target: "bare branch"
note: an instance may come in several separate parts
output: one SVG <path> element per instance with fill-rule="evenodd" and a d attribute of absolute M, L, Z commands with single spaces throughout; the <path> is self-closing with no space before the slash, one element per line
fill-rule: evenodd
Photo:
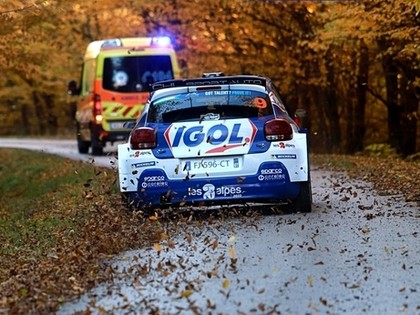
<path fill-rule="evenodd" d="M 15 13 L 27 10 L 34 7 L 38 7 L 34 2 L 33 4 L 27 5 L 20 8 L 13 9 L 6 11 L 4 11 L 0 12 L 0 15 L 4 15 L 12 13 Z"/>
<path fill-rule="evenodd" d="M 380 101 L 387 107 L 389 107 L 389 105 L 386 99 L 381 96 L 380 94 L 373 90 L 368 86 L 366 88 L 369 93 Z"/>

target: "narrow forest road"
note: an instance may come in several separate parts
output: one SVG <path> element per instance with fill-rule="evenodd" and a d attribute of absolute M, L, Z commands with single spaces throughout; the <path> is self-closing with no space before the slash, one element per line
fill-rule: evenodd
<path fill-rule="evenodd" d="M 316 170 L 312 171 L 314 207 L 312 213 L 304 214 L 228 217 L 217 221 L 185 223 L 168 222 L 168 238 L 152 247 L 124 253 L 104 263 L 104 273 L 109 275 L 109 281 L 99 285 L 79 299 L 64 304 L 58 313 L 63 315 L 86 311 L 93 314 L 337 314 L 420 314 L 420 212 L 417 204 L 404 202 L 402 196 L 377 196 L 370 183 L 352 180 L 342 174 Z M 68 157 L 68 152 L 58 153 L 69 149 L 76 150 L 75 144 L 64 141 L 31 144 L 25 140 L 24 147 L 61 155 Z M 104 164 L 114 164 L 113 157 L 105 157 Z M 0 138 L 0 147 L 5 144 Z"/>
<path fill-rule="evenodd" d="M 273 215 L 256 218 L 233 218 L 201 225 L 180 225 L 177 234 L 153 248 L 123 253 L 108 263 L 107 271 L 111 275 L 109 283 L 100 285 L 79 300 L 65 304 L 58 314 L 70 314 L 87 309 L 94 314 L 108 313 L 117 314 L 370 314 L 420 314 L 420 242 L 419 238 L 420 216 L 418 207 L 403 202 L 397 197 L 383 197 L 375 195 L 368 183 L 351 181 L 343 175 L 313 171 L 314 210 L 309 214 Z"/>
<path fill-rule="evenodd" d="M 0 138 L 0 147 L 33 150 L 52 154 L 75 160 L 79 160 L 94 164 L 103 167 L 111 167 L 116 166 L 116 161 L 115 157 L 117 148 L 117 143 L 105 147 L 104 152 L 104 156 L 92 156 L 88 154 L 79 154 L 78 152 L 76 140 L 43 139 L 25 138 Z"/>

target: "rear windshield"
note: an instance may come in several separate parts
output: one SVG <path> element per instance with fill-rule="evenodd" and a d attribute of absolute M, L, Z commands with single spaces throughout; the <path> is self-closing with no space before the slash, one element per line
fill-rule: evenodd
<path fill-rule="evenodd" d="M 103 81 L 103 88 L 107 90 L 122 92 L 151 92 L 151 84 L 158 81 L 169 80 L 173 79 L 173 71 L 170 56 L 166 55 L 159 56 L 139 56 L 117 57 L 104 58 Z"/>
<path fill-rule="evenodd" d="M 158 99 L 151 103 L 149 110 L 148 117 L 148 122 L 164 123 L 168 123 L 186 121 L 193 121 L 212 120 L 242 118 L 254 118 L 274 115 L 270 100 L 267 94 L 260 92 L 245 90 L 221 90 L 219 91 L 204 91 L 174 95 Z"/>

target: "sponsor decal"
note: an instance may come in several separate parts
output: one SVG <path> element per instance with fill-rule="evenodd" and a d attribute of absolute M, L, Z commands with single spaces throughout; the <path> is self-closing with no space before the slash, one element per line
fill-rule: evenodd
<path fill-rule="evenodd" d="M 275 168 L 277 169 L 263 169 L 261 170 L 261 174 L 265 175 L 268 174 L 282 174 L 283 172 L 284 171 L 280 168 Z"/>
<path fill-rule="evenodd" d="M 291 148 L 295 148 L 295 145 L 293 144 L 282 142 L 277 143 L 279 144 L 273 144 L 273 147 L 279 147 L 281 149 Z"/>
<path fill-rule="evenodd" d="M 295 154 L 274 154 L 273 153 L 272 158 L 279 159 L 296 159 L 297 157 L 297 155 Z"/>
<path fill-rule="evenodd" d="M 142 182 L 141 185 L 142 188 L 157 188 L 166 187 L 168 186 L 168 182 L 166 181 L 164 176 L 158 175 L 156 176 L 146 176 L 144 177 Z"/>
<path fill-rule="evenodd" d="M 206 96 L 210 96 L 217 95 L 217 96 L 222 95 L 252 95 L 252 93 L 251 91 L 247 91 L 237 90 L 239 91 L 231 90 L 225 90 L 223 91 L 207 91 L 203 94 Z"/>
<path fill-rule="evenodd" d="M 199 188 L 188 188 L 188 196 L 196 196 L 203 197 L 203 199 L 214 199 L 217 197 L 241 197 L 243 192 L 242 191 L 241 187 L 237 186 L 226 186 L 216 187 L 212 184 L 206 184 Z"/>
<path fill-rule="evenodd" d="M 143 151 L 137 150 L 139 151 L 135 151 L 135 153 L 130 155 L 129 157 L 134 157 L 136 158 L 142 156 L 151 155 L 153 154 L 149 151 Z"/>
<path fill-rule="evenodd" d="M 258 177 L 258 180 L 261 181 L 266 181 L 281 180 L 285 180 L 286 176 L 287 175 L 283 174 L 283 169 L 279 168 L 275 168 L 273 169 L 263 169 L 262 168 L 261 173 Z"/>
<path fill-rule="evenodd" d="M 202 187 L 204 193 L 203 196 L 204 199 L 214 199 L 216 195 L 215 190 L 215 186 L 211 184 L 207 184 Z"/>
<path fill-rule="evenodd" d="M 284 181 L 286 179 L 286 175 L 284 174 L 271 174 L 267 175 L 259 175 L 258 178 L 259 181 L 270 181 L 279 180 Z"/>
<path fill-rule="evenodd" d="M 155 166 L 156 164 L 156 162 L 154 161 L 150 161 L 148 162 L 144 162 L 132 164 L 132 168 L 139 168 Z"/>
<path fill-rule="evenodd" d="M 205 121 L 201 123 L 185 123 L 179 127 L 172 125 L 165 131 L 164 135 L 167 142 L 173 151 L 176 150 L 180 150 L 184 147 L 193 148 L 199 147 L 203 150 L 202 153 L 221 153 L 236 148 L 240 148 L 251 143 L 256 135 L 257 129 L 251 121 L 247 120 L 243 120 L 242 122 L 231 123 L 225 122 L 216 124 L 210 121 Z"/>

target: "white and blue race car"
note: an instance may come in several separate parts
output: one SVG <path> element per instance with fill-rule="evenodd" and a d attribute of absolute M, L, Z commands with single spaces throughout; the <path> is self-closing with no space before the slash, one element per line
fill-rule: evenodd
<path fill-rule="evenodd" d="M 153 91 L 141 116 L 132 130 L 127 143 L 118 145 L 118 166 L 120 190 L 128 205 L 141 210 L 152 211 L 159 208 L 210 207 L 216 205 L 287 205 L 292 212 L 310 212 L 312 200 L 308 152 L 308 136 L 306 130 L 300 128 L 289 115 L 275 87 L 270 79 L 260 76 L 212 76 L 200 78 L 164 81 L 153 84 Z"/>

